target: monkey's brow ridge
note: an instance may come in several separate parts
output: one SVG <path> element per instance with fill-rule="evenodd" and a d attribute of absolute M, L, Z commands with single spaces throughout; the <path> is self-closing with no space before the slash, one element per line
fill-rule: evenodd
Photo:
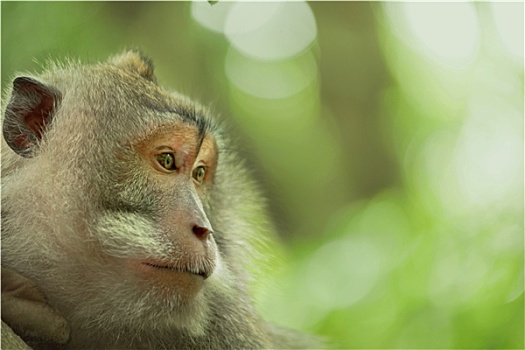
<path fill-rule="evenodd" d="M 181 117 L 184 121 L 196 126 L 198 130 L 199 139 L 202 140 L 206 131 L 211 130 L 211 126 L 210 122 L 207 117 L 198 111 L 195 104 L 191 104 L 188 106 L 182 105 L 173 106 L 165 104 L 161 104 L 152 102 L 147 103 L 147 107 L 157 112 L 162 113 L 175 114 Z"/>

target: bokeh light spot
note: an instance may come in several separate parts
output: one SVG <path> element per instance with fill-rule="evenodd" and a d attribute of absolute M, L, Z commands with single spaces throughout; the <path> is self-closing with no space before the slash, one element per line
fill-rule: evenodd
<path fill-rule="evenodd" d="M 243 55 L 232 47 L 229 51 L 226 58 L 225 67 L 226 74 L 229 80 L 238 88 L 248 94 L 262 98 L 270 99 L 285 98 L 296 94 L 313 82 L 317 75 L 317 67 L 315 59 L 312 54 L 308 51 L 292 59 L 276 61 L 260 61 L 252 59 Z"/>
<path fill-rule="evenodd" d="M 347 307 L 358 302 L 365 297 L 377 282 L 382 266 L 382 260 L 381 255 L 376 246 L 364 236 L 359 237 L 349 237 L 330 242 L 319 248 L 313 255 L 309 263 L 307 286 L 314 301 L 329 309 Z"/>
<path fill-rule="evenodd" d="M 414 3 L 410 2 L 404 4 L 407 20 L 413 34 L 420 42 L 420 47 L 428 50 L 431 57 L 435 57 L 441 60 L 445 63 L 455 66 L 463 66 L 471 62 L 477 51 L 479 36 L 479 31 L 476 13 L 473 4 L 467 3 Z"/>
<path fill-rule="evenodd" d="M 250 3 L 236 3 L 230 11 L 225 24 L 225 33 L 231 44 L 238 50 L 246 55 L 263 60 L 274 60 L 283 59 L 294 56 L 308 48 L 316 37 L 317 33 L 315 18 L 308 4 L 304 2 L 281 2 Z"/>
<path fill-rule="evenodd" d="M 400 38 L 410 45 L 413 49 L 420 52 L 436 62 L 455 68 L 465 68 L 471 63 L 477 54 L 480 38 L 478 20 L 473 4 L 467 2 L 463 3 L 431 3 L 407 2 L 405 3 L 388 3 L 385 7 L 392 25 Z"/>
<path fill-rule="evenodd" d="M 523 19 L 524 7 L 524 3 L 508 3 L 490 2 L 493 16 L 497 30 L 504 46 L 513 57 L 521 64 L 523 64 L 524 54 L 524 23 Z"/>
<path fill-rule="evenodd" d="M 220 1 L 212 6 L 208 2 L 204 1 L 197 2 L 191 2 L 191 13 L 194 19 L 200 24 L 206 28 L 212 31 L 216 32 L 223 33 L 224 29 L 224 24 L 229 13 L 231 8 L 233 7 L 234 3 L 230 2 Z"/>

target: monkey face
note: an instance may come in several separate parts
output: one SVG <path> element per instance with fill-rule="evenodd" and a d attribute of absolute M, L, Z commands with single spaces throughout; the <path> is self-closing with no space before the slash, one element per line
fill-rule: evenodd
<path fill-rule="evenodd" d="M 149 63 L 135 54 L 129 53 L 107 63 L 48 72 L 40 80 L 21 77 L 15 80 L 3 123 L 4 138 L 8 147 L 2 147 L 2 263 L 36 282 L 46 295 L 50 304 L 64 315 L 72 326 L 72 348 L 93 342 L 94 334 L 101 335 L 100 344 L 127 341 L 126 336 L 152 341 L 161 334 L 175 338 L 174 329 L 190 336 L 200 336 L 219 323 L 210 321 L 215 317 L 223 318 L 222 305 L 238 305 L 246 294 L 247 264 L 257 255 L 251 244 L 264 238 L 267 223 L 263 214 L 264 203 L 244 164 L 233 148 L 223 125 L 204 108 L 181 95 L 165 90 L 156 84 Z M 237 317 L 241 325 L 247 317 Z M 245 305 L 230 309 L 245 310 Z M 135 348 L 130 341 L 125 348 Z"/>
<path fill-rule="evenodd" d="M 214 273 L 220 270 L 220 260 L 212 226 L 205 205 L 213 188 L 215 173 L 218 162 L 218 147 L 213 135 L 182 120 L 174 120 L 157 125 L 142 138 L 132 144 L 130 152 L 120 162 L 125 165 L 112 174 L 117 180 L 117 187 L 109 190 L 110 196 L 118 199 L 98 216 L 89 234 L 96 238 L 101 250 L 109 256 L 110 264 L 117 264 L 131 271 L 139 281 L 134 285 L 145 291 L 160 291 L 164 299 L 175 296 L 180 303 L 192 303 L 204 286 L 214 280 Z M 124 213 L 121 209 L 124 203 L 132 203 L 140 197 L 139 201 L 149 205 L 130 209 Z M 136 184 L 136 176 L 145 180 Z"/>
<path fill-rule="evenodd" d="M 194 297 L 202 287 L 205 280 L 213 274 L 218 259 L 217 248 L 213 236 L 213 229 L 203 206 L 203 200 L 211 188 L 218 157 L 217 145 L 212 135 L 205 133 L 200 136 L 197 127 L 178 121 L 158 128 L 144 139 L 136 143 L 134 147 L 143 160 L 143 166 L 147 170 L 150 181 L 154 184 L 158 207 L 156 217 L 159 240 L 165 242 L 162 254 L 154 254 L 144 259 L 130 262 L 135 270 L 141 277 L 174 290 L 186 298 Z"/>

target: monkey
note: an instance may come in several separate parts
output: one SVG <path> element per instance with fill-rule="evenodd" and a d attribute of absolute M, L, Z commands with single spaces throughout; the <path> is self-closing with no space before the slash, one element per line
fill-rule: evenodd
<path fill-rule="evenodd" d="M 317 348 L 325 344 L 316 337 L 271 324 L 263 320 L 255 308 L 249 288 L 257 242 L 265 239 L 271 230 L 264 198 L 236 148 L 229 126 L 207 108 L 184 95 L 161 87 L 155 78 L 153 62 L 138 50 L 121 52 L 103 62 L 84 64 L 79 62 L 53 63 L 39 75 L 20 75 L 14 79 L 4 104 L 2 152 L 2 285 L 2 320 L 33 347 L 115 349 L 205 349 Z M 42 321 L 36 322 L 33 315 L 43 310 Z"/>
<path fill-rule="evenodd" d="M 26 349 L 25 344 L 13 331 L 8 325 L 3 322 L 4 319 L 9 320 L 11 324 L 18 334 L 23 335 L 26 339 L 39 338 L 50 343 L 59 344 L 65 344 L 69 337 L 69 326 L 66 320 L 46 303 L 46 299 L 39 287 L 31 281 L 8 268 L 2 267 L 1 275 L 2 283 L 2 348 L 7 349 L 16 349 L 19 344 L 21 349 Z"/>

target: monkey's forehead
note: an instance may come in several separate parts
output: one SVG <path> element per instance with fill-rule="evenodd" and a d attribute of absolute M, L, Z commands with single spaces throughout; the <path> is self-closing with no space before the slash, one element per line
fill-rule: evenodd
<path fill-rule="evenodd" d="M 177 119 L 173 119 L 168 122 L 164 121 L 150 123 L 143 127 L 138 134 L 133 135 L 131 140 L 128 140 L 134 144 L 139 144 L 145 142 L 153 142 L 157 139 L 165 139 L 173 137 L 178 138 L 190 137 L 196 140 L 200 145 L 205 137 L 210 137 L 214 140 L 216 140 L 216 135 L 211 129 L 207 129 L 203 123 L 197 124 L 190 120 L 184 119 L 177 115 L 176 114 Z"/>
<path fill-rule="evenodd" d="M 89 109 L 100 111 L 106 111 L 110 109 L 114 112 L 128 114 L 131 119 L 134 115 L 133 110 L 142 112 L 150 112 L 166 119 L 181 119 L 193 124 L 198 125 L 200 129 L 212 129 L 218 126 L 216 118 L 211 116 L 210 110 L 200 103 L 179 92 L 165 87 L 132 72 L 127 71 L 119 67 L 112 66 L 104 63 L 90 66 L 69 67 L 63 70 L 48 72 L 42 75 L 44 80 L 70 98 L 68 103 L 75 105 L 80 101 Z"/>
<path fill-rule="evenodd" d="M 177 129 L 181 122 L 188 125 L 195 127 L 197 131 L 199 140 L 203 138 L 205 134 L 211 134 L 213 135 L 217 133 L 219 126 L 212 118 L 207 110 L 190 100 L 185 100 L 175 99 L 176 103 L 160 104 L 150 101 L 144 105 L 149 109 L 149 111 L 157 116 L 157 124 L 154 128 L 161 132 Z"/>
<path fill-rule="evenodd" d="M 207 132 L 221 139 L 223 126 L 219 119 L 211 113 L 209 109 L 189 97 L 160 85 L 153 78 L 144 76 L 141 72 L 119 64 L 105 62 L 89 65 L 72 65 L 43 73 L 44 81 L 60 91 L 64 96 L 62 107 L 64 111 L 59 118 L 64 117 L 74 124 L 81 121 L 75 120 L 74 116 L 79 107 L 89 115 L 95 133 L 117 130 L 116 134 L 122 136 L 125 140 L 134 139 L 138 136 L 146 134 L 156 128 L 162 128 L 169 124 L 181 121 L 196 127 L 200 138 Z M 107 135 L 110 140 L 118 141 L 121 137 L 113 135 Z M 79 128 L 90 127 L 87 125 L 78 125 Z"/>

